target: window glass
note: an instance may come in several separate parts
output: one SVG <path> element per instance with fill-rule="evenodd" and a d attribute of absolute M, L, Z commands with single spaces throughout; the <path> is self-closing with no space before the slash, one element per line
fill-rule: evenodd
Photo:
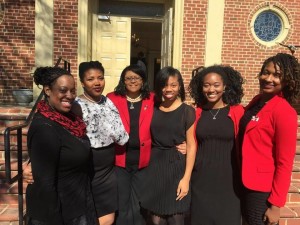
<path fill-rule="evenodd" d="M 278 14 L 270 10 L 268 10 L 260 13 L 255 20 L 254 25 L 254 31 L 257 37 L 261 40 L 267 42 L 275 40 L 280 34 L 282 30 L 283 25 L 281 19 Z"/>

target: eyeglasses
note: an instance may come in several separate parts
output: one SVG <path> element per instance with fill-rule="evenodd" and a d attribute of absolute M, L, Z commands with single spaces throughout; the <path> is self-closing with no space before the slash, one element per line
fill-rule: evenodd
<path fill-rule="evenodd" d="M 134 81 L 135 82 L 136 81 L 140 81 L 143 79 L 140 77 L 126 77 L 124 78 L 125 82 L 129 82 Z"/>

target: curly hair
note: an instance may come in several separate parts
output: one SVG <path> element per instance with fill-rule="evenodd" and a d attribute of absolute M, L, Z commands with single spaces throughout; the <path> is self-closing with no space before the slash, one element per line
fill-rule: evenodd
<path fill-rule="evenodd" d="M 91 61 L 87 62 L 84 62 L 80 63 L 79 68 L 79 75 L 81 83 L 83 81 L 85 72 L 91 69 L 95 69 L 100 70 L 103 74 L 103 76 L 105 71 L 103 65 L 98 61 Z"/>
<path fill-rule="evenodd" d="M 225 91 L 222 96 L 223 102 L 230 105 L 235 105 L 240 103 L 243 96 L 244 95 L 242 85 L 245 82 L 241 75 L 238 71 L 229 66 L 219 65 L 214 65 L 209 67 L 204 67 L 196 73 L 196 74 L 192 79 L 189 85 L 189 91 L 192 98 L 194 99 L 197 106 L 202 106 L 207 103 L 207 99 L 203 93 L 203 81 L 205 76 L 210 73 L 215 73 L 220 75 L 225 86 Z"/>
<path fill-rule="evenodd" d="M 135 73 L 141 77 L 143 81 L 143 84 L 140 91 L 141 91 L 142 100 L 143 99 L 149 98 L 150 94 L 150 89 L 147 80 L 147 76 L 144 70 L 139 66 L 135 64 L 132 65 L 130 65 L 125 68 L 124 69 L 121 74 L 119 82 L 114 91 L 115 94 L 117 95 L 126 96 L 126 92 L 127 92 L 125 84 L 125 76 L 128 71 L 131 71 Z"/>
<path fill-rule="evenodd" d="M 277 67 L 275 65 L 275 71 L 281 74 L 280 79 L 284 86 L 282 90 L 283 95 L 286 100 L 290 103 L 292 103 L 296 102 L 299 97 L 300 91 L 300 66 L 298 62 L 298 59 L 296 58 L 292 55 L 284 53 L 279 53 L 265 60 L 261 68 L 259 75 L 260 76 L 262 75 L 266 66 L 271 62 L 279 67 L 280 71 L 277 71 Z"/>
<path fill-rule="evenodd" d="M 154 90 L 156 99 L 156 104 L 160 104 L 162 101 L 162 91 L 163 89 L 166 85 L 170 76 L 175 76 L 178 78 L 179 86 L 180 86 L 179 95 L 181 99 L 182 102 L 185 101 L 185 92 L 183 80 L 182 76 L 179 70 L 176 69 L 170 66 L 168 66 L 163 68 L 157 73 L 155 82 L 155 86 Z"/>

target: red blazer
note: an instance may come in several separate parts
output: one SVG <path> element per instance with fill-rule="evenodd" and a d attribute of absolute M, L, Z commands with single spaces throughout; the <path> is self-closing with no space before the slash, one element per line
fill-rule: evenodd
<path fill-rule="evenodd" d="M 154 106 L 154 95 L 155 94 L 151 93 L 149 99 L 142 100 L 142 104 L 141 109 L 139 120 L 139 130 L 140 146 L 140 150 L 139 169 L 148 166 L 150 158 L 151 148 L 151 137 L 150 126 L 152 118 Z M 122 121 L 126 131 L 130 134 L 130 120 L 127 103 L 126 97 L 121 96 L 116 94 L 113 92 L 106 95 L 115 105 L 119 111 Z M 116 159 L 115 164 L 116 166 L 125 167 L 126 161 L 126 145 L 122 146 L 116 144 Z"/>
<path fill-rule="evenodd" d="M 257 115 L 256 119 L 251 120 L 246 127 L 242 148 L 242 179 L 244 186 L 249 189 L 264 192 L 271 192 L 268 201 L 272 204 L 279 207 L 285 206 L 286 196 L 289 188 L 294 157 L 296 149 L 297 125 L 297 113 L 285 99 L 280 96 L 275 96 L 263 107 Z M 250 107 L 260 99 L 261 95 L 258 95 L 250 102 L 246 109 Z"/>
<path fill-rule="evenodd" d="M 238 136 L 239 122 L 241 117 L 243 116 L 244 112 L 244 108 L 240 105 L 233 105 L 235 106 L 230 106 L 230 109 L 228 115 L 232 120 L 234 125 L 234 130 L 236 146 L 238 146 Z M 196 114 L 195 127 L 194 125 L 195 130 L 194 134 L 195 136 L 195 140 L 197 140 L 196 137 L 196 127 L 199 119 L 200 119 L 202 111 L 202 109 L 201 107 L 197 107 L 196 110 Z M 238 150 L 237 153 L 238 155 Z M 238 158 L 239 160 L 239 157 Z"/>

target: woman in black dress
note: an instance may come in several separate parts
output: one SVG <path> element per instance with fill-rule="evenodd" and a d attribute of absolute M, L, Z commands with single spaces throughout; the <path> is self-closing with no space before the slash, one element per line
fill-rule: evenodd
<path fill-rule="evenodd" d="M 190 193 L 189 189 L 190 179 L 195 158 L 196 146 L 194 136 L 194 128 L 195 112 L 194 108 L 183 103 L 185 99 L 185 94 L 183 80 L 179 71 L 171 67 L 165 67 L 157 74 L 155 86 L 156 105 L 151 124 L 152 148 L 150 163 L 148 167 L 144 169 L 145 175 L 145 187 L 141 199 L 141 206 L 151 212 L 151 218 L 154 225 L 167 225 L 184 224 L 184 217 L 190 208 Z M 186 140 L 187 155 L 182 154 L 176 150 L 176 145 Z"/>
<path fill-rule="evenodd" d="M 148 166 L 151 152 L 151 140 L 150 125 L 152 118 L 154 107 L 154 94 L 149 91 L 149 87 L 147 81 L 147 77 L 144 70 L 136 64 L 125 67 L 121 74 L 119 83 L 114 92 L 107 94 L 108 98 L 115 104 L 120 113 L 120 115 L 126 130 L 129 134 L 129 140 L 127 144 L 122 146 L 116 144 L 116 170 L 118 185 L 118 205 L 119 209 L 117 214 L 116 221 L 117 225 L 145 225 L 144 211 L 140 207 L 140 196 L 142 192 L 142 187 L 145 180 L 143 170 Z M 176 146 L 177 150 L 185 154 L 186 152 L 186 147 L 184 143 Z"/>
<path fill-rule="evenodd" d="M 198 147 L 197 155 L 191 183 L 192 188 L 191 221 L 191 225 L 241 225 L 240 200 L 238 195 L 240 184 L 237 152 L 235 147 L 238 130 L 239 121 L 243 113 L 243 107 L 239 104 L 243 95 L 242 85 L 243 80 L 240 74 L 231 67 L 219 66 L 212 66 L 203 69 L 192 78 L 190 85 L 190 92 L 197 106 L 196 112 L 195 135 L 197 139 Z"/>
<path fill-rule="evenodd" d="M 70 112 L 72 104 L 75 98 L 75 82 L 73 76 L 68 72 L 60 68 L 46 67 L 40 67 L 34 73 L 34 82 L 38 85 L 42 85 L 45 99 L 38 104 L 37 111 L 34 117 L 28 132 L 27 142 L 32 168 L 34 183 L 27 186 L 26 195 L 26 206 L 29 225 L 91 225 L 98 224 L 91 192 L 88 170 L 90 155 L 90 144 L 86 134 L 86 127 L 83 121 L 77 116 Z"/>

